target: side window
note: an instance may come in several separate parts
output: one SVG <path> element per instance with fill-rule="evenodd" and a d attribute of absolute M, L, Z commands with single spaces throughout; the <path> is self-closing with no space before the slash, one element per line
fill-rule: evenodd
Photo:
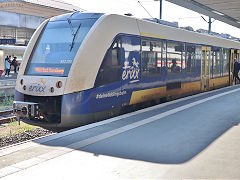
<path fill-rule="evenodd" d="M 120 81 L 121 79 L 121 39 L 119 38 L 115 40 L 112 46 L 108 49 L 107 53 L 106 53 L 101 66 L 99 70 L 95 84 L 95 86 L 100 86 L 106 84 L 112 83 L 113 82 Z"/>
<path fill-rule="evenodd" d="M 185 63 L 186 68 L 185 66 L 186 73 L 194 73 L 196 69 L 196 57 L 195 52 L 196 50 L 195 45 L 187 44 L 186 45 L 186 65 Z"/>
<path fill-rule="evenodd" d="M 219 48 L 213 47 L 212 50 L 212 71 L 214 79 L 216 77 L 220 77 L 222 73 L 221 74 L 222 70 L 222 68 L 221 55 L 220 57 L 221 51 L 220 52 L 221 48 Z"/>
<path fill-rule="evenodd" d="M 161 75 L 162 67 L 162 60 L 161 62 L 162 56 L 162 42 L 160 41 L 156 41 L 142 40 L 142 59 L 142 77 L 160 76 Z"/>
<path fill-rule="evenodd" d="M 223 54 L 223 76 L 224 76 L 228 75 L 229 69 L 229 50 L 224 48 L 222 51 L 223 51 L 222 56 Z"/>
<path fill-rule="evenodd" d="M 122 35 L 122 49 L 121 53 L 122 59 L 122 80 L 124 81 L 123 83 L 139 81 L 140 75 L 140 65 L 141 67 L 140 58 L 140 38 L 135 36 Z"/>
<path fill-rule="evenodd" d="M 177 42 L 167 42 L 167 68 L 168 74 L 177 74 L 181 73 L 181 66 L 182 62 L 181 61 L 183 45 L 181 43 Z"/>
<path fill-rule="evenodd" d="M 196 67 L 195 72 L 196 70 L 196 74 L 200 74 L 201 72 L 201 62 L 202 50 L 202 46 L 200 45 L 195 45 L 195 60 L 196 62 L 195 63 Z"/>
<path fill-rule="evenodd" d="M 161 64 L 162 68 L 162 73 L 165 77 L 167 73 L 167 49 L 166 42 L 167 41 L 163 40 L 162 55 L 162 66 Z"/>

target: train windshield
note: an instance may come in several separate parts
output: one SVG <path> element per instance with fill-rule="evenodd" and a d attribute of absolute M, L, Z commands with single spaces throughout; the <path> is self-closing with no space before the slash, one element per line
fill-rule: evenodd
<path fill-rule="evenodd" d="M 30 57 L 29 62 L 27 68 L 25 72 L 26 75 L 32 75 L 63 76 L 68 76 L 69 71 L 75 56 L 82 42 L 92 26 L 100 16 L 98 18 L 94 18 L 74 19 L 69 18 L 62 20 L 63 19 L 53 21 L 49 21 L 45 28 L 42 32 L 36 44 Z"/>

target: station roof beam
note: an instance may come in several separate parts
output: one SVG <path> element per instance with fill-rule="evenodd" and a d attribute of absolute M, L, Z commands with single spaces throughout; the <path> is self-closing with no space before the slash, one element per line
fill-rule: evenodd
<path fill-rule="evenodd" d="M 194 11 L 213 18 L 217 20 L 221 21 L 236 27 L 240 29 L 240 1 L 238 0 L 167 0 L 167 1 L 178 5 Z"/>
<path fill-rule="evenodd" d="M 58 15 L 75 11 L 82 11 L 84 10 L 76 6 L 72 5 L 60 0 L 0 0 L 0 11 L 4 11 L 16 13 L 29 15 L 47 18 Z"/>

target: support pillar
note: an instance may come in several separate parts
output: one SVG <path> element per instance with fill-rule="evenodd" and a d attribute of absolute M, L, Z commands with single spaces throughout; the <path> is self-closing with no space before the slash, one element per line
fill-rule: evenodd
<path fill-rule="evenodd" d="M 208 21 L 209 25 L 208 32 L 210 35 L 211 31 L 211 23 L 212 25 L 211 17 L 209 17 L 209 23 Z"/>

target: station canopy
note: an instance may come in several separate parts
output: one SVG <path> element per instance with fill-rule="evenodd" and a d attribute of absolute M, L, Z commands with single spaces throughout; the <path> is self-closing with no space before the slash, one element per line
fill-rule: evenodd
<path fill-rule="evenodd" d="M 213 18 L 220 21 L 224 22 L 233 26 L 240 28 L 240 0 L 167 0 L 167 1 L 178 5 L 194 11 Z"/>
<path fill-rule="evenodd" d="M 83 9 L 60 0 L 0 0 L 0 11 L 14 12 L 15 13 L 23 14 L 47 18 L 58 15 L 75 11 L 75 10 L 80 11 L 84 10 Z"/>

